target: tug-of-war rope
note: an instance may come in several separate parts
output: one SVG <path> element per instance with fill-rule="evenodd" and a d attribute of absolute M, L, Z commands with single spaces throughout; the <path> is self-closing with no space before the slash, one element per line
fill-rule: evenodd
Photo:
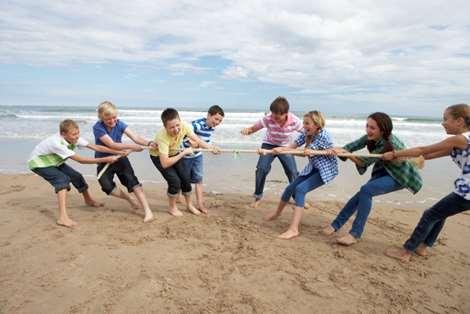
<path fill-rule="evenodd" d="M 326 150 L 316 150 L 292 149 L 288 149 L 280 151 L 276 151 L 263 149 L 223 149 L 219 148 L 217 151 L 221 153 L 233 153 L 235 158 L 241 153 L 254 153 L 266 155 L 282 155 L 289 154 L 297 156 L 304 156 L 302 157 L 311 156 L 328 155 L 342 157 L 374 158 L 382 158 L 383 154 L 375 154 L 367 153 L 369 154 L 359 153 L 338 153 L 333 155 Z M 399 160 L 409 159 L 413 163 L 421 170 L 424 166 L 424 159 L 422 156 L 415 158 L 404 158 Z M 108 162 L 97 175 L 98 181 L 106 171 L 110 165 Z M 197 148 L 193 148 L 193 152 L 212 152 L 215 151 L 211 149 Z M 143 149 L 149 149 L 150 147 L 146 146 L 142 146 Z"/>

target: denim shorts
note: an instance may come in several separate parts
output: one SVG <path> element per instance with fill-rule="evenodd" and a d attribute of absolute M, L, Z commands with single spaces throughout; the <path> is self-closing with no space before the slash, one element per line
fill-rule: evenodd
<path fill-rule="evenodd" d="M 201 154 L 197 156 L 192 158 L 184 158 L 182 159 L 184 167 L 189 173 L 191 183 L 201 183 L 203 179 L 203 155 Z"/>
<path fill-rule="evenodd" d="M 88 186 L 82 174 L 72 168 L 64 163 L 59 166 L 53 166 L 49 167 L 39 168 L 32 169 L 32 171 L 42 177 L 51 184 L 54 188 L 56 193 L 64 189 L 70 190 L 70 183 L 81 193 L 87 190 Z"/>

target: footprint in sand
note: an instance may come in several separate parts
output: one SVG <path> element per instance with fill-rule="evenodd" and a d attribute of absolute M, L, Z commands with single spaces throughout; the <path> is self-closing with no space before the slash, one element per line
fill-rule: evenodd
<path fill-rule="evenodd" d="M 26 187 L 23 185 L 11 185 L 10 187 L 3 191 L 0 191 L 0 195 L 4 195 L 12 193 L 20 192 L 24 190 Z"/>

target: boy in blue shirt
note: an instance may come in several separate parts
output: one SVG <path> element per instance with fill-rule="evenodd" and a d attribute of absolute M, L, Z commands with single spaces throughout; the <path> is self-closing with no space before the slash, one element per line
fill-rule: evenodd
<path fill-rule="evenodd" d="M 185 156 L 183 160 L 184 169 L 188 172 L 188 174 L 191 179 L 191 183 L 195 184 L 197 207 L 201 213 L 207 214 L 208 212 L 203 203 L 203 186 L 202 182 L 203 176 L 203 156 L 201 152 L 197 152 L 193 154 Z M 194 133 L 205 142 L 209 143 L 212 135 L 215 129 L 222 121 L 224 117 L 224 111 L 220 106 L 214 105 L 209 108 L 207 115 L 208 116 L 192 121 L 192 125 Z M 192 143 L 188 139 L 183 142 L 184 148 L 190 147 Z"/>

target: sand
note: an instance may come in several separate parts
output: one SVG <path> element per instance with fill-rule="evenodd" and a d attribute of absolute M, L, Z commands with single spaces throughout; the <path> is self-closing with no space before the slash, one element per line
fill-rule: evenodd
<path fill-rule="evenodd" d="M 107 197 L 102 193 L 94 180 L 89 180 L 92 193 L 97 199 L 106 203 L 105 207 L 98 209 L 85 206 L 76 190 L 69 193 L 69 213 L 80 225 L 73 230 L 56 226 L 56 199 L 50 186 L 36 175 L 4 175 L 0 176 L 0 313 L 387 313 L 470 313 L 470 244 L 470 214 L 462 214 L 449 219 L 438 243 L 426 258 L 415 256 L 411 263 L 404 264 L 383 255 L 384 249 L 392 245 L 400 245 L 411 232 L 421 213 L 420 209 L 389 208 L 386 203 L 375 206 L 361 241 L 352 247 L 340 247 L 333 240 L 318 233 L 334 216 L 343 203 L 331 201 L 315 203 L 304 215 L 300 237 L 289 241 L 277 239 L 277 235 L 287 228 L 291 212 L 288 207 L 279 221 L 264 223 L 261 217 L 276 205 L 277 200 L 273 195 L 257 209 L 249 209 L 250 195 L 237 193 L 207 194 L 206 201 L 211 214 L 197 217 L 186 212 L 180 219 L 166 214 L 165 186 L 161 184 L 145 185 L 145 191 L 157 218 L 153 223 L 143 224 L 142 217 L 132 213 L 124 202 Z M 348 224 L 339 235 L 348 231 Z"/>

